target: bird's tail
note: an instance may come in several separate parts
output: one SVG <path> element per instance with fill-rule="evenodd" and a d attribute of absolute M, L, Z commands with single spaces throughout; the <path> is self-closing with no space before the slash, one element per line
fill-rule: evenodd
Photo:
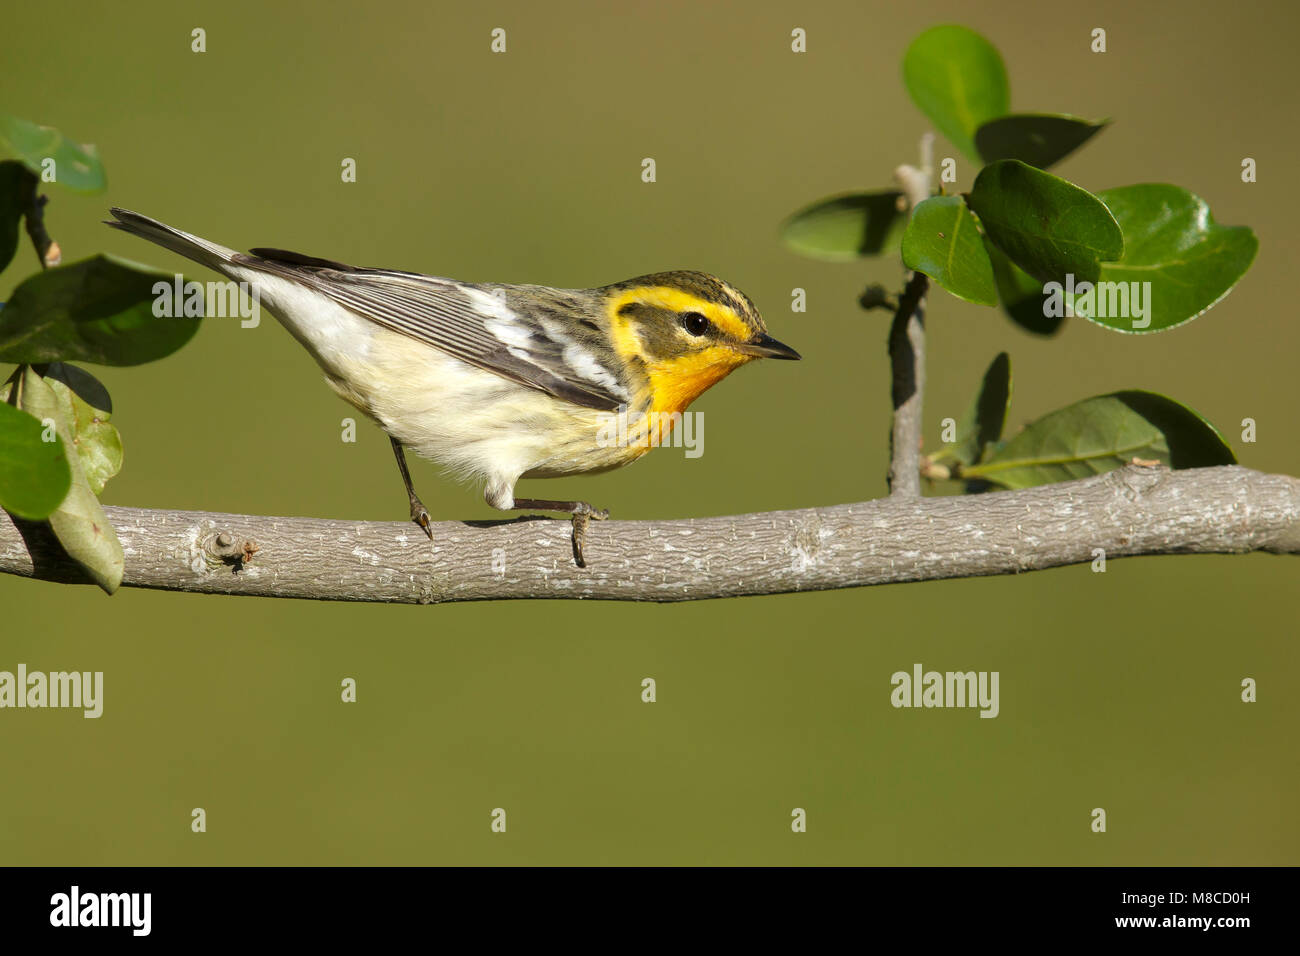
<path fill-rule="evenodd" d="M 110 211 L 116 219 L 104 221 L 106 225 L 125 231 L 148 240 L 208 267 L 224 272 L 223 266 L 229 263 L 238 254 L 233 250 L 192 235 L 141 214 L 114 206 Z"/>

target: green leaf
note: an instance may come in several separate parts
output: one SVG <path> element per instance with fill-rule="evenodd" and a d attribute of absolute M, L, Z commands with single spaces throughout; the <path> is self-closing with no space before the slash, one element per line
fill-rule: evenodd
<path fill-rule="evenodd" d="M 93 375 L 78 367 L 61 363 L 31 366 L 52 390 L 57 401 L 59 416 L 57 421 L 66 426 L 65 433 L 71 437 L 89 486 L 97 496 L 101 494 L 106 482 L 120 471 L 123 455 L 120 433 L 108 422 L 112 409 L 111 399 L 105 387 Z M 20 376 L 16 373 L 0 387 L 0 402 L 9 401 L 11 387 Z"/>
<path fill-rule="evenodd" d="M 0 507 L 18 517 L 33 520 L 43 519 L 57 508 L 68 492 L 71 476 L 62 440 L 55 433 L 53 441 L 43 441 L 46 429 L 42 422 L 30 414 L 0 400 Z"/>
<path fill-rule="evenodd" d="M 1124 256 L 1101 265 L 1099 281 L 1112 284 L 1095 289 L 1090 300 L 1074 296 L 1073 311 L 1105 327 L 1124 332 L 1148 333 L 1172 328 L 1199 316 L 1224 298 L 1251 265 L 1258 249 L 1258 239 L 1250 228 L 1217 226 L 1205 202 L 1188 191 L 1172 185 L 1150 184 L 1117 188 L 1098 193 L 1124 231 Z"/>
<path fill-rule="evenodd" d="M 972 159 L 980 159 L 974 140 L 975 132 L 987 122 L 1005 114 L 1009 108 L 1009 88 L 1004 64 L 996 48 L 978 33 L 959 25 L 943 25 L 928 29 L 917 37 L 906 51 L 903 62 L 904 83 L 913 101 L 951 143 Z"/>
<path fill-rule="evenodd" d="M 91 193 L 103 191 L 106 187 L 106 175 L 94 146 L 74 144 L 55 128 L 42 126 L 11 116 L 0 114 L 0 156 L 9 156 L 17 159 L 44 181 L 44 160 L 53 159 L 53 181 L 75 191 Z"/>
<path fill-rule="evenodd" d="M 1004 160 L 986 166 L 977 177 L 968 199 L 990 240 L 1028 274 L 1044 282 L 1064 282 L 1070 274 L 1077 281 L 1095 281 L 1100 272 L 1100 260 L 1117 260 L 1124 252 L 1124 236 L 1109 209 L 1101 200 L 1074 184 L 1016 160 Z"/>
<path fill-rule="evenodd" d="M 1083 144 L 1107 125 L 1108 121 L 1091 121 L 1063 114 L 1015 114 L 994 119 L 980 126 L 975 135 L 976 146 L 985 164 L 1005 159 L 1017 159 L 1040 169 L 1047 169 Z"/>
<path fill-rule="evenodd" d="M 101 255 L 73 264 L 46 270 L 20 283 L 0 314 L 0 361 L 27 363 L 72 360 L 119 366 L 140 364 L 163 357 L 182 347 L 197 331 L 200 319 L 181 317 L 158 317 L 153 314 L 154 284 L 161 282 L 170 290 L 175 276 L 115 257 Z"/>
<path fill-rule="evenodd" d="M 1157 460 L 1177 469 L 1233 464 L 1236 457 L 1217 431 L 1195 411 L 1165 396 L 1146 391 L 1128 390 L 1086 399 L 1038 419 L 975 466 L 962 470 L 964 478 L 978 478 L 1013 489 L 1081 478 L 1103 473 L 1128 463 L 1133 459 Z"/>
<path fill-rule="evenodd" d="M 75 394 L 80 401 L 89 406 L 106 420 L 112 414 L 112 405 L 111 398 L 105 386 L 91 374 L 77 366 L 57 362 L 37 367 L 39 374 L 49 382 L 56 381 Z"/>
<path fill-rule="evenodd" d="M 894 189 L 874 192 L 844 194 L 818 201 L 791 216 L 781 227 L 781 238 L 789 248 L 806 256 L 833 261 L 848 261 L 897 248 L 906 220 L 900 208 L 902 194 Z"/>
<path fill-rule="evenodd" d="M 20 393 L 22 407 L 36 417 L 55 421 L 64 446 L 65 458 L 71 473 L 71 484 L 64 499 L 48 517 L 51 528 L 68 555 L 78 562 L 101 588 L 111 595 L 120 585 L 124 570 L 124 554 L 119 540 L 88 483 L 78 455 L 67 453 L 72 444 L 70 424 L 63 416 L 63 407 L 54 389 L 33 369 L 28 367 L 23 374 Z"/>
<path fill-rule="evenodd" d="M 12 161 L 0 162 L 0 271 L 4 270 L 12 260 L 17 249 L 20 237 L 19 226 L 30 199 L 35 181 L 33 175 L 20 163 Z"/>
<path fill-rule="evenodd" d="M 1048 336 L 1058 332 L 1065 319 L 1063 313 L 1053 316 L 1045 314 L 1045 304 L 1047 297 L 1043 290 L 1043 284 L 1026 273 L 1013 263 L 995 246 L 986 240 L 986 246 L 994 272 L 1000 301 L 1004 310 L 1013 321 L 1025 330 L 1035 334 Z"/>
<path fill-rule="evenodd" d="M 1008 353 L 1004 352 L 997 355 L 986 371 L 979 388 L 963 417 L 957 425 L 955 441 L 944 447 L 939 458 L 955 460 L 963 466 L 972 465 L 981 460 L 989 446 L 1001 438 L 1010 405 L 1012 390 L 1011 368 Z"/>
<path fill-rule="evenodd" d="M 916 207 L 902 239 L 902 258 L 908 268 L 920 271 L 960 298 L 983 305 L 997 305 L 997 293 L 992 266 L 974 217 L 960 196 L 941 196 L 927 199 Z"/>
<path fill-rule="evenodd" d="M 89 487 L 96 496 L 101 495 L 106 482 L 119 472 L 123 461 L 123 451 L 120 432 L 108 421 L 111 415 L 111 401 L 104 386 L 89 373 L 77 367 L 60 363 L 35 368 L 53 391 L 59 403 L 61 421 L 66 424 Z"/>

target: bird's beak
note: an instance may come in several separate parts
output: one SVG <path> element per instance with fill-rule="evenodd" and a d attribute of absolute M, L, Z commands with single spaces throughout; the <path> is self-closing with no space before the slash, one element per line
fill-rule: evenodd
<path fill-rule="evenodd" d="M 802 357 L 795 350 L 766 334 L 763 334 L 745 343 L 740 343 L 735 347 L 742 353 L 759 357 L 789 360 L 798 360 Z"/>

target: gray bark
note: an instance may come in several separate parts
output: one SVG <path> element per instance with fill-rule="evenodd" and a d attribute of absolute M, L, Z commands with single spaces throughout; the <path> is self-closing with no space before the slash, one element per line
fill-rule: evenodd
<path fill-rule="evenodd" d="M 921 449 L 925 362 L 924 299 L 929 279 L 923 274 L 918 272 L 911 274 L 892 323 L 888 343 L 892 374 L 891 396 L 894 410 L 890 444 L 891 458 L 888 481 L 891 496 L 921 497 Z"/>
<path fill-rule="evenodd" d="M 1270 552 L 1300 554 L 1300 480 L 1234 466 L 1180 471 L 1131 465 L 1098 477 L 1018 491 L 938 498 L 891 497 L 869 502 L 766 513 L 668 521 L 609 521 L 590 524 L 585 570 L 573 564 L 568 520 L 526 519 L 497 522 L 438 522 L 432 544 L 414 525 L 106 507 L 125 549 L 125 586 L 212 593 L 359 601 L 420 603 L 515 598 L 599 599 L 666 602 L 1013 573 L 1092 561 L 1099 547 L 1109 558 L 1146 554 Z M 55 581 L 87 581 L 41 524 L 15 523 L 0 511 L 0 571 Z"/>
<path fill-rule="evenodd" d="M 921 497 L 921 446 L 923 403 L 925 380 L 925 345 L 924 314 L 928 277 L 919 273 L 911 273 L 900 298 L 888 339 L 891 367 L 893 415 L 890 440 L 891 462 L 887 480 L 892 496 Z M 921 163 L 920 168 L 907 165 L 898 167 L 894 174 L 907 200 L 907 216 L 929 197 L 931 189 L 933 134 L 925 133 L 920 144 Z"/>

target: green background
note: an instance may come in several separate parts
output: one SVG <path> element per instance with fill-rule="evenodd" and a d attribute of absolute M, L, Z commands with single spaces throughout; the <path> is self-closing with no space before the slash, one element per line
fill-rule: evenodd
<path fill-rule="evenodd" d="M 105 716 L 50 710 L 0 711 L 0 864 L 452 863 L 1288 864 L 1297 862 L 1296 560 L 1257 555 L 1134 559 L 1010 577 L 666 606 L 532 601 L 433 607 L 350 605 L 95 589 L 0 577 L 0 669 L 105 671 Z M 1015 364 L 1011 427 L 1087 395 L 1140 386 L 1183 399 L 1218 424 L 1247 466 L 1300 475 L 1295 367 L 1296 10 L 1286 4 L 998 3 L 534 4 L 152 3 L 7 8 L 2 109 L 98 144 L 110 178 L 106 195 L 83 197 L 51 186 L 48 222 L 68 262 L 104 250 L 207 280 L 206 271 L 98 223 L 116 203 L 238 248 L 268 244 L 355 263 L 475 279 L 589 287 L 664 268 L 702 268 L 743 287 L 805 361 L 750 366 L 707 395 L 704 457 L 663 448 L 628 469 L 596 477 L 521 483 L 521 495 L 589 498 L 624 519 L 699 516 L 856 501 L 884 494 L 889 419 L 885 315 L 854 304 L 866 281 L 900 282 L 896 260 L 837 266 L 800 259 L 778 244 L 777 225 L 791 211 L 832 192 L 885 186 L 927 126 L 901 89 L 901 53 L 925 26 L 956 20 L 983 32 L 1006 57 L 1014 110 L 1058 110 L 1117 122 L 1053 171 L 1092 189 L 1149 181 L 1177 183 L 1208 199 L 1219 223 L 1252 225 L 1262 250 L 1240 287 L 1206 316 L 1170 334 L 1124 337 L 1076 319 L 1054 340 L 1030 338 L 999 313 L 937 294 L 930 305 L 926 443 L 935 446 L 941 418 L 959 416 L 990 358 L 1005 348 Z M 401 521 L 407 507 L 383 432 L 360 421 L 356 445 L 340 442 L 340 419 L 355 412 L 328 392 L 314 363 L 270 317 L 253 331 L 217 318 L 177 355 L 137 369 L 94 369 L 112 391 L 127 458 L 104 501 L 135 506 Z M 889 676 L 913 666 L 1001 672 L 1001 715 L 891 709 Z M 478 495 L 416 462 L 413 477 L 436 519 L 498 517 Z M 0 281 L 0 300 L 36 265 L 27 245 Z M 1089 53 L 1092 28 L 1108 30 L 1109 53 Z M 491 28 L 507 29 L 508 53 L 489 53 Z M 1259 681 L 1259 703 L 1240 703 L 1240 680 Z M 357 159 L 358 183 L 340 183 L 341 158 Z M 1240 182 L 1244 156 L 1259 161 L 1259 183 Z M 358 703 L 339 702 L 342 678 L 358 680 Z M 790 832 L 791 808 L 808 810 L 808 833 Z M 1090 832 L 1091 808 L 1108 810 L 1108 833 Z M 792 28 L 808 30 L 808 53 L 790 53 Z M 807 289 L 808 313 L 789 311 L 792 288 Z M 508 833 L 489 832 L 494 807 L 508 810 Z M 191 833 L 191 808 L 206 808 L 208 832 Z M 189 51 L 193 27 L 207 29 L 207 53 Z M 658 703 L 639 700 L 645 676 L 658 680 Z M 1240 442 L 1244 417 L 1258 421 L 1258 443 Z M 977 170 L 960 158 L 958 189 L 968 189 Z M 657 159 L 657 183 L 640 181 L 645 156 Z"/>

